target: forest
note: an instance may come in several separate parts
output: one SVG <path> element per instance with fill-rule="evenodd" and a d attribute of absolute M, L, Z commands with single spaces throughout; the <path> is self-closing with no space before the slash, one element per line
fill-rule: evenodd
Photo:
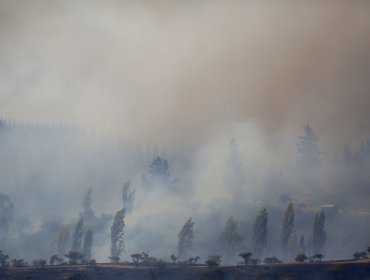
<path fill-rule="evenodd" d="M 309 124 L 305 125 L 296 145 L 296 160 L 293 166 L 286 166 L 294 179 L 290 181 L 282 171 L 266 170 L 263 179 L 257 177 L 242 159 L 237 138 L 232 137 L 225 149 L 228 153 L 220 176 L 223 192 L 206 206 L 212 211 L 205 212 L 197 198 L 198 184 L 203 180 L 193 165 L 195 160 L 174 151 L 160 151 L 148 147 L 144 152 L 141 145 L 136 143 L 110 147 L 100 139 L 91 141 L 96 135 L 76 128 L 54 125 L 18 123 L 3 119 L 0 123 L 1 182 L 2 190 L 0 204 L 1 246 L 3 263 L 21 267 L 26 264 L 43 265 L 107 262 L 116 263 L 158 263 L 162 262 L 191 264 L 202 263 L 233 265 L 240 263 L 281 262 L 330 259 L 360 259 L 368 257 L 366 249 L 369 243 L 363 222 L 369 220 L 366 207 L 360 211 L 336 193 L 347 191 L 349 197 L 356 197 L 361 186 L 369 183 L 366 170 L 370 157 L 370 142 L 364 142 L 357 148 L 343 147 L 343 151 L 331 158 L 320 149 L 318 138 Z M 327 186 L 344 179 L 341 174 L 345 173 L 347 183 L 350 178 L 351 190 L 345 185 Z M 312 186 L 310 194 L 305 187 L 290 189 L 299 180 L 302 186 Z M 105 210 L 98 216 L 94 204 Z M 358 197 L 358 208 L 364 202 Z M 62 198 L 64 206 L 58 205 Z M 307 200 L 307 195 L 312 195 L 311 200 Z M 258 188 L 248 186 L 255 183 Z M 320 195 L 313 194 L 320 189 Z M 339 178 L 331 178 L 335 173 Z"/>

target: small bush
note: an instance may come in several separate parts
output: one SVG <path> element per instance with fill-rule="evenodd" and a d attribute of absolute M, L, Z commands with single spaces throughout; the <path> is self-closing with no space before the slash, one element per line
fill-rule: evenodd
<path fill-rule="evenodd" d="M 220 265 L 221 261 L 221 256 L 217 255 L 211 255 L 213 256 L 209 256 L 208 260 L 206 262 L 207 266 L 212 267 L 218 267 Z"/>

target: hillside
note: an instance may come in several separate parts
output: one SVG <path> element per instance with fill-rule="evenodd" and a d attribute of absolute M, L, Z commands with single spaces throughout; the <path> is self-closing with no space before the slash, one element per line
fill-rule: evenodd
<path fill-rule="evenodd" d="M 38 268 L 12 268 L 8 270 L 1 277 L 1 279 L 23 280 L 27 279 L 40 280 L 52 279 L 89 280 L 105 279 L 146 280 L 186 280 L 191 279 L 208 280 L 226 280 L 231 279 L 245 280 L 264 279 L 291 280 L 295 279 L 306 280 L 322 280 L 327 279 L 340 280 L 353 279 L 360 280 L 370 279 L 370 260 L 363 261 L 346 261 L 315 263 L 294 263 L 280 264 L 268 266 L 264 265 L 250 266 L 246 267 L 236 266 L 214 268 L 210 268 L 203 266 L 176 266 L 172 265 L 160 268 L 156 267 L 140 267 L 106 264 L 99 264 L 94 268 L 89 268 L 80 265 L 72 266 L 57 266 Z"/>

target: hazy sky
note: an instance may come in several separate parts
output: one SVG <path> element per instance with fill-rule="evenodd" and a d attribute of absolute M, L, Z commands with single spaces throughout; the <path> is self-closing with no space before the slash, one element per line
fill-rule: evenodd
<path fill-rule="evenodd" d="M 104 133 L 163 144 L 197 144 L 217 131 L 227 131 L 230 124 L 255 123 L 272 141 L 283 139 L 287 131 L 292 139 L 300 134 L 304 123 L 311 123 L 321 138 L 323 145 L 357 143 L 370 135 L 370 111 L 368 107 L 370 99 L 370 3 L 366 1 L 141 1 L 58 1 L 36 0 L 31 1 L 1 0 L 0 8 L 0 113 L 5 117 L 23 121 L 55 122 L 82 125 Z"/>

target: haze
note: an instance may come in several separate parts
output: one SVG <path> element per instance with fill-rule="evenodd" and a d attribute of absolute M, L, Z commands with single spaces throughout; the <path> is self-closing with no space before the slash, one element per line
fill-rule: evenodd
<path fill-rule="evenodd" d="M 193 216 L 198 236 L 198 253 L 202 256 L 213 253 L 212 244 L 229 214 L 241 220 L 241 229 L 250 239 L 250 227 L 257 210 L 263 206 L 271 206 L 276 212 L 271 232 L 279 232 L 281 212 L 286 205 L 278 202 L 280 195 L 289 195 L 294 203 L 304 202 L 315 210 L 320 204 L 335 204 L 345 211 L 329 225 L 335 232 L 348 221 L 354 223 L 353 232 L 338 233 L 333 244 L 346 242 L 347 247 L 327 250 L 330 257 L 344 257 L 367 243 L 363 223 L 369 224 L 369 176 L 365 173 L 370 157 L 366 158 L 359 169 L 338 165 L 346 145 L 355 153 L 370 137 L 370 2 L 362 1 L 151 1 L 40 1 L 0 0 L 0 114 L 5 118 L 25 125 L 70 127 L 74 132 L 55 129 L 45 134 L 36 132 L 30 139 L 27 131 L 3 133 L 0 191 L 9 195 L 19 214 L 12 241 L 7 244 L 8 253 L 30 259 L 38 256 L 33 252 L 24 253 L 17 240 L 34 233 L 36 240 L 44 239 L 39 234 L 41 224 L 52 219 L 62 223 L 75 223 L 80 209 L 83 195 L 89 185 L 93 187 L 93 206 L 97 213 L 113 214 L 121 208 L 120 193 L 124 181 L 132 179 L 137 190 L 136 207 L 127 219 L 127 244 L 129 252 L 148 250 L 161 256 L 169 256 L 175 250 L 177 233 L 188 217 Z M 298 159 L 296 144 L 304 133 L 303 126 L 309 122 L 317 136 L 323 164 L 321 169 L 312 171 L 314 175 L 292 174 Z M 141 187 L 140 179 L 155 155 L 168 159 L 177 192 L 168 194 L 165 189 L 147 190 Z M 230 155 L 229 143 L 232 137 L 236 138 L 243 176 L 239 178 L 242 186 L 232 190 L 225 179 Z M 106 260 L 109 248 L 109 225 L 99 235 L 93 253 L 98 260 Z M 299 231 L 310 231 L 313 212 L 301 210 L 308 220 L 298 222 Z M 151 244 L 163 242 L 162 248 L 151 248 Z M 42 251 L 43 257 L 52 252 L 52 248 Z"/>

